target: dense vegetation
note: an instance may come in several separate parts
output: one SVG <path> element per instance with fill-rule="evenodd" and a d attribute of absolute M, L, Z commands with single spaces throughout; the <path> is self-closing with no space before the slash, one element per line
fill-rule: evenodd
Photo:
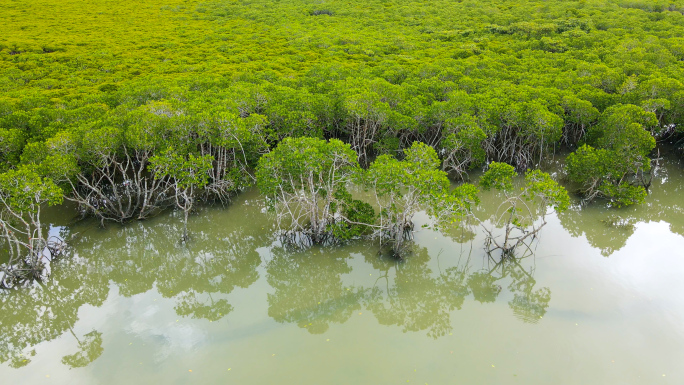
<path fill-rule="evenodd" d="M 450 207 L 440 213 L 464 213 L 462 192 L 448 192 L 440 170 L 465 179 L 469 169 L 491 162 L 506 162 L 521 171 L 535 167 L 562 145 L 576 151 L 568 158 L 567 180 L 588 199 L 604 197 L 617 207 L 641 202 L 646 196 L 656 141 L 681 142 L 684 105 L 684 3 L 677 1 L 459 1 L 404 2 L 383 0 L 313 2 L 300 0 L 200 1 L 151 0 L 143 2 L 65 1 L 5 1 L 0 8 L 0 91 L 0 169 L 2 177 L 0 224 L 10 250 L 33 266 L 48 246 L 57 253 L 60 247 L 46 239 L 36 218 L 40 204 L 57 204 L 64 199 L 75 202 L 83 214 L 120 222 L 148 217 L 175 205 L 188 214 L 197 200 L 228 200 L 232 194 L 255 182 L 258 160 L 289 138 L 337 139 L 348 144 L 351 166 L 370 171 L 355 182 L 364 185 L 412 184 L 410 170 L 402 180 L 391 172 L 416 168 L 410 152 L 417 141 L 430 155 L 423 172 L 436 179 L 410 202 L 396 203 L 397 191 L 379 189 L 379 212 L 372 222 L 369 208 L 351 198 L 346 190 L 314 186 L 336 210 L 308 223 L 316 241 L 324 233 L 347 237 L 369 231 L 400 244 L 398 234 L 409 226 L 412 213 L 421 208 Z M 462 201 L 445 207 L 446 195 Z M 347 210 L 346 225 L 340 227 L 339 214 Z"/>

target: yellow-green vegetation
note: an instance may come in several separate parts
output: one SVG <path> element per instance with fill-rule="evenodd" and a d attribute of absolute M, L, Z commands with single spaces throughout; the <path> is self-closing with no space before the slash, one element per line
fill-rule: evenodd
<path fill-rule="evenodd" d="M 149 76 L 162 79 L 173 79 L 197 66 L 197 72 L 208 72 L 217 60 L 208 56 L 209 51 L 216 53 L 215 47 L 205 41 L 212 34 L 208 21 L 192 20 L 188 7 L 192 7 L 192 2 L 159 0 L 155 1 L 10 1 L 0 4 L 0 13 L 4 21 L 0 26 L 1 88 L 5 95 L 21 100 L 29 96 L 47 98 L 54 103 L 63 103 L 77 98 L 90 97 L 99 92 L 136 79 Z"/>
<path fill-rule="evenodd" d="M 125 83 L 140 78 L 181 79 L 235 77 L 245 73 L 279 82 L 305 77 L 310 69 L 330 65 L 339 72 L 360 71 L 397 83 L 416 77 L 431 78 L 441 72 L 468 81 L 473 88 L 491 76 L 487 83 L 508 82 L 565 89 L 596 89 L 621 94 L 632 92 L 642 83 L 638 76 L 657 76 L 680 80 L 684 48 L 681 1 L 433 1 L 416 2 L 388 1 L 336 1 L 320 2 L 297 0 L 267 1 L 185 1 L 163 0 L 129 1 L 11 1 L 0 4 L 3 22 L 0 26 L 0 51 L 2 55 L 2 90 L 16 98 L 24 98 L 27 91 L 61 101 L 92 95 L 101 85 Z"/>

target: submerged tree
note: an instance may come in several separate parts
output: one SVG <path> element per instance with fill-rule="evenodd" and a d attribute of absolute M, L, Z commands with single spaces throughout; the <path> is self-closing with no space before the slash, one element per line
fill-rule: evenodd
<path fill-rule="evenodd" d="M 650 185 L 651 160 L 648 155 L 655 147 L 655 140 L 648 130 L 658 125 L 655 113 L 645 111 L 640 107 L 632 105 L 616 105 L 607 109 L 600 118 L 599 124 L 590 128 L 587 135 L 587 142 L 567 158 L 567 168 L 569 180 L 581 184 L 581 191 L 588 201 L 598 197 L 604 197 L 610 199 L 613 205 L 620 207 L 642 202 L 647 194 L 647 189 Z"/>
<path fill-rule="evenodd" d="M 496 250 L 501 250 L 503 258 L 512 256 L 516 248 L 524 244 L 526 240 L 535 237 L 546 223 L 545 219 L 549 205 L 558 213 L 565 211 L 569 206 L 569 197 L 566 190 L 551 178 L 549 174 L 536 170 L 525 172 L 525 184 L 519 190 L 515 188 L 513 179 L 517 174 L 513 166 L 504 163 L 492 162 L 489 168 L 481 178 L 479 184 L 485 190 L 495 189 L 503 193 L 505 199 L 499 206 L 491 221 L 494 226 L 502 226 L 504 231 L 502 241 L 493 235 L 493 229 L 489 229 L 483 226 L 488 235 L 486 243 L 487 252 L 490 253 Z"/>
<path fill-rule="evenodd" d="M 269 204 L 275 212 L 277 225 L 283 235 L 288 235 L 292 241 L 320 243 L 330 240 L 333 235 L 350 234 L 342 231 L 347 226 L 365 226 L 364 218 L 355 218 L 356 213 L 364 217 L 364 213 L 372 215 L 368 207 L 354 201 L 347 191 L 347 186 L 359 171 L 356 153 L 347 145 L 336 139 L 328 140 L 305 138 L 286 138 L 271 152 L 260 158 L 256 173 L 259 189 L 269 200 Z"/>
<path fill-rule="evenodd" d="M 376 204 L 380 209 L 378 222 L 373 226 L 382 243 L 392 244 L 393 253 L 398 257 L 402 254 L 405 242 L 412 237 L 414 228 L 413 217 L 417 212 L 424 210 L 439 224 L 456 222 L 469 215 L 472 203 L 476 201 L 477 190 L 473 185 L 465 184 L 450 192 L 450 183 L 446 173 L 439 169 L 440 162 L 436 152 L 433 148 L 423 143 L 415 142 L 410 149 L 405 150 L 405 158 L 402 162 L 389 155 L 381 155 L 371 164 L 365 176 L 365 184 L 374 192 Z"/>
<path fill-rule="evenodd" d="M 48 178 L 43 178 L 30 168 L 26 167 L 7 171 L 0 175 L 0 236 L 4 243 L 4 249 L 9 253 L 9 261 L 4 265 L 0 266 L 0 288 L 10 287 L 24 280 L 39 279 L 43 277 L 46 262 L 61 253 L 65 246 L 63 241 L 55 237 L 48 237 L 41 221 L 41 210 L 45 205 L 50 206 L 62 203 L 62 190 Z"/>
<path fill-rule="evenodd" d="M 155 178 L 169 178 L 173 186 L 175 201 L 177 207 L 183 211 L 184 219 L 183 223 L 184 225 L 182 238 L 183 242 L 188 240 L 188 233 L 187 224 L 189 214 L 193 207 L 196 193 L 196 191 L 205 187 L 209 180 L 209 172 L 212 168 L 213 157 L 211 155 L 197 156 L 189 153 L 186 157 L 174 152 L 172 148 L 163 153 L 150 159 L 150 164 L 155 173 Z"/>

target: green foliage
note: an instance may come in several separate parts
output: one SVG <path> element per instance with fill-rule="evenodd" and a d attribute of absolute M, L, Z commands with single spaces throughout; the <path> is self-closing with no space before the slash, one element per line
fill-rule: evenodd
<path fill-rule="evenodd" d="M 590 129 L 587 135 L 588 142 L 567 158 L 567 166 L 568 176 L 571 181 L 581 184 L 583 192 L 589 199 L 600 196 L 610 199 L 616 207 L 644 202 L 646 192 L 641 180 L 635 178 L 651 169 L 649 154 L 655 147 L 655 139 L 646 129 L 658 126 L 655 114 L 633 105 L 617 105 L 609 108 L 602 114 L 598 124 Z"/>
<path fill-rule="evenodd" d="M 223 199 L 248 184 L 250 171 L 265 151 L 287 137 L 339 138 L 349 143 L 363 166 L 381 154 L 400 155 L 417 140 L 438 148 L 444 170 L 460 173 L 487 161 L 506 162 L 521 170 L 535 167 L 560 141 L 613 151 L 628 164 L 629 173 L 648 171 L 645 149 L 651 146 L 648 136 L 682 135 L 684 123 L 684 26 L 681 6 L 665 2 L 624 1 L 540 2 L 521 0 L 512 5 L 502 0 L 389 3 L 383 0 L 329 4 L 319 7 L 299 0 L 265 1 L 163 0 L 89 3 L 87 8 L 77 0 L 26 1 L 1 3 L 0 14 L 11 22 L 0 24 L 0 172 L 24 163 L 36 165 L 36 171 L 56 180 L 73 199 L 68 183 L 91 184 L 96 191 L 117 191 L 129 164 L 144 170 L 150 158 L 171 148 L 183 156 L 190 153 L 215 157 L 205 192 Z M 63 174 L 49 164 L 57 159 L 69 168 Z M 145 194 L 135 189 L 125 193 L 133 199 Z M 607 176 L 608 183 L 617 186 L 622 178 Z M 112 216 L 139 217 L 140 211 Z M 114 181 L 103 187 L 106 177 Z"/>
<path fill-rule="evenodd" d="M 272 198 L 278 196 L 281 190 L 291 193 L 299 189 L 313 188 L 308 183 L 324 184 L 326 186 L 343 186 L 353 174 L 357 172 L 356 154 L 349 145 L 335 139 L 328 141 L 315 138 L 305 137 L 301 138 L 286 138 L 271 152 L 260 158 L 256 172 L 257 184 L 262 194 Z M 319 194 L 326 194 L 335 192 L 324 189 L 320 189 Z"/>
<path fill-rule="evenodd" d="M 214 160 L 213 156 L 209 155 L 198 156 L 194 154 L 190 153 L 186 156 L 179 154 L 171 147 L 160 154 L 154 156 L 149 159 L 150 167 L 153 171 L 154 176 L 156 180 L 169 178 L 172 181 L 176 204 L 184 213 L 184 231 L 182 240 L 186 241 L 188 237 L 187 225 L 189 213 L 193 207 L 196 191 L 205 188 L 208 184 Z"/>
<path fill-rule="evenodd" d="M 479 185 L 485 190 L 495 189 L 505 191 L 511 191 L 513 188 L 513 179 L 517 174 L 515 171 L 514 167 L 508 164 L 499 162 L 491 162 L 489 165 L 487 170 L 480 179 Z"/>
<path fill-rule="evenodd" d="M 18 163 L 24 146 L 25 137 L 21 129 L 12 128 L 8 129 L 0 128 L 0 172 L 1 172 Z"/>
<path fill-rule="evenodd" d="M 275 212 L 278 226 L 287 233 L 300 233 L 309 236 L 313 242 L 325 242 L 329 234 L 338 239 L 348 239 L 360 235 L 366 231 L 366 224 L 371 223 L 374 216 L 373 209 L 367 204 L 352 199 L 350 194 L 346 191 L 347 186 L 360 171 L 356 153 L 346 144 L 336 139 L 326 140 L 306 137 L 286 138 L 272 151 L 260 158 L 256 172 L 257 184 L 261 192 L 269 199 L 269 203 Z"/>
<path fill-rule="evenodd" d="M 472 209 L 476 205 L 480 203 L 480 200 L 478 196 L 479 192 L 478 188 L 474 184 L 464 183 L 452 190 L 452 195 L 466 206 L 468 210 Z"/>
<path fill-rule="evenodd" d="M 448 134 L 444 137 L 441 143 L 442 148 L 448 153 L 444 157 L 444 163 L 443 168 L 446 170 L 453 170 L 457 172 L 462 172 L 469 168 L 475 167 L 485 162 L 486 158 L 486 153 L 483 147 L 483 143 L 487 137 L 486 133 L 478 125 L 475 118 L 471 116 L 464 115 L 456 119 L 447 121 Z"/>
<path fill-rule="evenodd" d="M 520 188 L 521 192 L 515 199 L 522 198 L 531 202 L 538 198 L 541 201 L 542 207 L 551 206 L 559 213 L 568 209 L 570 203 L 568 194 L 565 188 L 561 186 L 547 173 L 537 170 L 528 170 L 525 174 L 525 186 Z M 479 184 L 484 190 L 496 189 L 505 193 L 510 194 L 514 192 L 514 178 L 518 175 L 515 171 L 513 167 L 505 163 L 492 162 L 487 170 L 480 179 Z"/>
<path fill-rule="evenodd" d="M 0 196 L 6 208 L 19 215 L 23 213 L 34 213 L 39 209 L 41 204 L 54 205 L 61 204 L 63 200 L 63 195 L 62 190 L 49 179 L 43 178 L 29 167 L 22 167 L 18 169 L 9 170 L 4 173 L 0 174 Z"/>
<path fill-rule="evenodd" d="M 337 212 L 337 205 L 339 205 L 342 216 L 345 220 L 335 222 L 329 225 L 329 230 L 336 239 L 347 240 L 369 234 L 376 219 L 376 215 L 375 211 L 371 205 L 360 200 L 353 199 L 350 193 L 344 189 L 339 189 L 334 194 L 336 202 L 331 203 L 331 212 Z"/>
<path fill-rule="evenodd" d="M 618 104 L 610 107 L 604 111 L 599 120 L 597 125 L 592 127 L 587 134 L 587 142 L 600 147 L 616 150 L 627 147 L 628 151 L 630 146 L 635 151 L 645 155 L 653 149 L 653 145 L 654 139 L 648 135 L 648 131 L 652 131 L 657 127 L 658 123 L 656 116 L 653 112 L 649 112 L 638 106 Z M 648 130 L 646 133 L 641 132 Z"/>
<path fill-rule="evenodd" d="M 439 169 L 440 162 L 436 152 L 432 147 L 420 142 L 415 142 L 410 148 L 404 151 L 404 160 L 400 161 L 390 155 L 380 155 L 369 167 L 364 178 L 367 187 L 374 190 L 377 204 L 380 208 L 379 223 L 380 238 L 385 241 L 391 243 L 395 254 L 400 255 L 403 251 L 405 239 L 413 228 L 412 218 L 419 210 L 426 210 L 440 226 L 453 223 L 463 218 L 477 201 L 477 189 L 471 185 L 464 185 L 451 192 L 449 190 L 450 183 L 445 172 Z"/>
<path fill-rule="evenodd" d="M 374 187 L 379 196 L 400 196 L 406 188 L 421 192 L 417 197 L 423 202 L 444 192 L 449 187 L 449 181 L 445 173 L 438 169 L 440 161 L 435 150 L 431 147 L 423 143 L 415 142 L 409 149 L 405 150 L 405 161 L 400 161 L 393 157 L 388 155 L 379 156 L 371 165 L 368 170 L 367 177 Z"/>
<path fill-rule="evenodd" d="M 604 182 L 599 188 L 600 193 L 606 197 L 610 197 L 613 205 L 617 207 L 628 206 L 634 204 L 638 204 L 643 203 L 647 195 L 647 190 L 642 186 L 636 186 L 626 182 L 622 182 L 615 184 Z"/>
<path fill-rule="evenodd" d="M 550 175 L 539 170 L 530 170 L 525 175 L 526 184 L 524 197 L 528 199 L 538 198 L 542 200 L 544 205 L 553 207 L 556 212 L 560 213 L 567 210 L 570 204 L 569 196 L 566 189 L 553 180 Z"/>
<path fill-rule="evenodd" d="M 156 178 L 171 177 L 174 181 L 179 189 L 186 189 L 191 187 L 200 189 L 206 186 L 208 182 L 209 176 L 208 172 L 212 167 L 213 158 L 211 155 L 197 156 L 189 153 L 186 157 L 175 152 L 171 148 L 165 152 L 150 158 L 150 164 L 154 172 Z"/>
<path fill-rule="evenodd" d="M 46 249 L 50 248 L 50 258 L 56 258 L 63 249 L 63 242 L 47 238 L 41 222 L 41 207 L 61 204 L 63 199 L 62 191 L 51 179 L 41 177 L 31 166 L 23 166 L 16 169 L 12 169 L 0 174 L 0 241 L 2 241 L 0 249 L 0 272 L 3 276 L 0 280 L 0 289 L 11 288 L 28 280 L 41 279 L 45 278 L 44 270 L 44 254 Z"/>
<path fill-rule="evenodd" d="M 487 233 L 485 244 L 488 254 L 497 249 L 502 252 L 502 259 L 515 255 L 515 250 L 537 234 L 546 223 L 547 208 L 551 206 L 558 214 L 566 211 L 570 205 L 570 198 L 565 188 L 561 186 L 547 173 L 537 170 L 528 170 L 525 174 L 525 182 L 517 192 L 514 186 L 518 183 L 514 179 L 517 175 L 513 167 L 507 164 L 493 162 L 480 180 L 480 184 L 485 190 L 494 189 L 501 191 L 505 198 L 495 213 L 490 219 L 494 226 L 501 226 L 503 230 L 502 238 L 493 234 L 494 229 L 484 229 Z"/>

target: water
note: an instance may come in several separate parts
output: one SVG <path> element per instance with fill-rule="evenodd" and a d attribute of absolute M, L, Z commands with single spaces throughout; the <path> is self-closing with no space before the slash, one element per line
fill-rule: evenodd
<path fill-rule="evenodd" d="M 65 234 L 77 234 L 72 255 L 53 265 L 53 277 L 42 285 L 0 295 L 0 376 L 4 383 L 51 384 L 225 384 L 397 384 L 401 383 L 436 384 L 684 384 L 684 326 L 684 202 L 681 192 L 684 181 L 683 166 L 671 157 L 659 172 L 646 205 L 616 210 L 597 204 L 551 217 L 532 249 L 535 255 L 501 264 L 483 254 L 483 232 L 440 234 L 425 230 L 417 234 L 412 255 L 401 263 L 379 255 L 376 243 L 360 242 L 338 247 L 314 247 L 304 251 L 286 251 L 272 241 L 272 222 L 255 191 L 247 191 L 226 208 L 204 208 L 191 220 L 192 242 L 185 247 L 178 244 L 182 228 L 179 214 L 171 213 L 147 221 L 102 229 L 87 221 L 61 228 Z M 57 213 L 56 226 L 68 224 L 72 214 L 66 209 Z M 487 196 L 480 215 L 495 209 L 496 197 Z"/>

